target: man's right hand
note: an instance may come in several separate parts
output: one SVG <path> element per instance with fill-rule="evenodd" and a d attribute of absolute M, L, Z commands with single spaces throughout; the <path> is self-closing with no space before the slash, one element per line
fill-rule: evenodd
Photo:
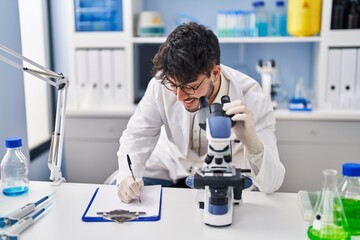
<path fill-rule="evenodd" d="M 134 177 L 128 176 L 120 180 L 120 182 L 117 186 L 117 194 L 121 201 L 125 203 L 130 203 L 133 199 L 137 199 L 140 197 L 141 191 L 144 185 L 144 184 L 143 180 L 139 178 L 135 178 L 135 182 L 133 178 Z"/>

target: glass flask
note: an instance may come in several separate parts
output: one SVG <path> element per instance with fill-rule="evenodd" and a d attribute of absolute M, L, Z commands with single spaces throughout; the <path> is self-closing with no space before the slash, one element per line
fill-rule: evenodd
<path fill-rule="evenodd" d="M 337 183 L 337 170 L 327 169 L 322 171 L 323 179 L 322 185 L 322 189 L 319 197 L 315 206 L 313 216 L 309 226 L 307 234 L 310 239 L 316 239 L 329 240 L 333 239 L 342 240 L 351 239 L 350 231 L 347 220 L 345 216 L 340 196 L 338 192 Z"/>

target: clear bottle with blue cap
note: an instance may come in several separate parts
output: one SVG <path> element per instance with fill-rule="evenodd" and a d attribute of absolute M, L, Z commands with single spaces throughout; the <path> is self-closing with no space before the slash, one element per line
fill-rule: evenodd
<path fill-rule="evenodd" d="M 6 153 L 1 162 L 1 185 L 3 194 L 9 196 L 16 196 L 21 195 L 28 192 L 29 181 L 28 176 L 28 168 L 26 156 L 21 152 L 22 142 L 21 138 L 15 138 L 6 138 L 5 141 Z"/>
<path fill-rule="evenodd" d="M 360 236 L 360 163 L 345 163 L 342 167 L 342 171 L 343 177 L 338 187 L 344 210 L 350 229 L 351 235 L 354 236 Z"/>
<path fill-rule="evenodd" d="M 263 1 L 257 1 L 252 3 L 255 11 L 256 20 L 257 36 L 261 37 L 264 36 L 268 36 L 268 23 L 267 14 L 265 8 L 265 2 Z"/>
<path fill-rule="evenodd" d="M 276 9 L 272 15 L 271 28 L 271 35 L 276 36 L 286 36 L 287 34 L 287 15 L 284 1 L 276 1 Z"/>

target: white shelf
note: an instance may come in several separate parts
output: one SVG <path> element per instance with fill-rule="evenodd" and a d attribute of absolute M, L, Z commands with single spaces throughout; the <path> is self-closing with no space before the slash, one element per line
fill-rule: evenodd
<path fill-rule="evenodd" d="M 294 37 L 288 36 L 290 37 L 220 37 L 219 40 L 220 43 L 291 43 L 312 42 L 320 42 L 320 38 L 319 36 L 311 37 Z M 166 39 L 166 37 L 133 37 L 132 40 L 133 43 L 144 44 L 154 44 L 159 43 L 159 44 L 163 43 Z"/>
<path fill-rule="evenodd" d="M 288 36 L 290 37 L 253 37 L 225 38 L 226 37 L 219 38 L 220 43 L 292 43 L 311 42 L 320 42 L 320 37 L 316 36 L 317 37 L 294 37 Z"/>
<path fill-rule="evenodd" d="M 114 48 L 119 47 L 119 46 L 124 47 L 128 44 L 129 40 L 128 36 L 122 32 L 76 32 L 73 36 L 74 42 L 74 46 L 83 48 L 90 47 L 94 47 L 103 48 L 104 46 L 104 39 L 106 39 L 106 47 L 110 48 Z"/>
<path fill-rule="evenodd" d="M 326 42 L 327 40 L 329 46 L 332 47 L 360 47 L 360 29 L 355 29 L 353 30 L 348 29 L 344 30 L 330 30 L 326 36 Z"/>
<path fill-rule="evenodd" d="M 277 120 L 312 120 L 335 121 L 359 121 L 360 119 L 360 110 L 315 110 L 308 112 L 296 111 L 292 111 L 285 109 L 278 109 L 280 110 L 275 110 L 275 116 Z"/>
<path fill-rule="evenodd" d="M 149 44 L 153 43 L 155 44 L 160 43 L 160 44 L 164 42 L 165 42 L 166 38 L 167 37 L 133 37 L 132 40 L 133 43 L 141 43 L 139 44 L 145 43 L 143 44 L 149 43 Z"/>
<path fill-rule="evenodd" d="M 122 106 L 112 107 L 92 108 L 68 108 L 66 111 L 66 117 L 85 117 L 83 118 L 90 117 L 124 117 L 128 118 L 132 116 L 135 111 L 136 107 L 136 105 L 132 105 L 134 106 Z"/>

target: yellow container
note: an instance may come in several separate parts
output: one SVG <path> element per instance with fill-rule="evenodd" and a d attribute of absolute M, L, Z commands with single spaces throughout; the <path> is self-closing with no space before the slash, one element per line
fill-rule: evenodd
<path fill-rule="evenodd" d="M 289 34 L 296 36 L 310 36 L 318 34 L 320 32 L 321 18 L 321 12 L 322 0 L 288 0 L 288 12 L 287 29 Z"/>

